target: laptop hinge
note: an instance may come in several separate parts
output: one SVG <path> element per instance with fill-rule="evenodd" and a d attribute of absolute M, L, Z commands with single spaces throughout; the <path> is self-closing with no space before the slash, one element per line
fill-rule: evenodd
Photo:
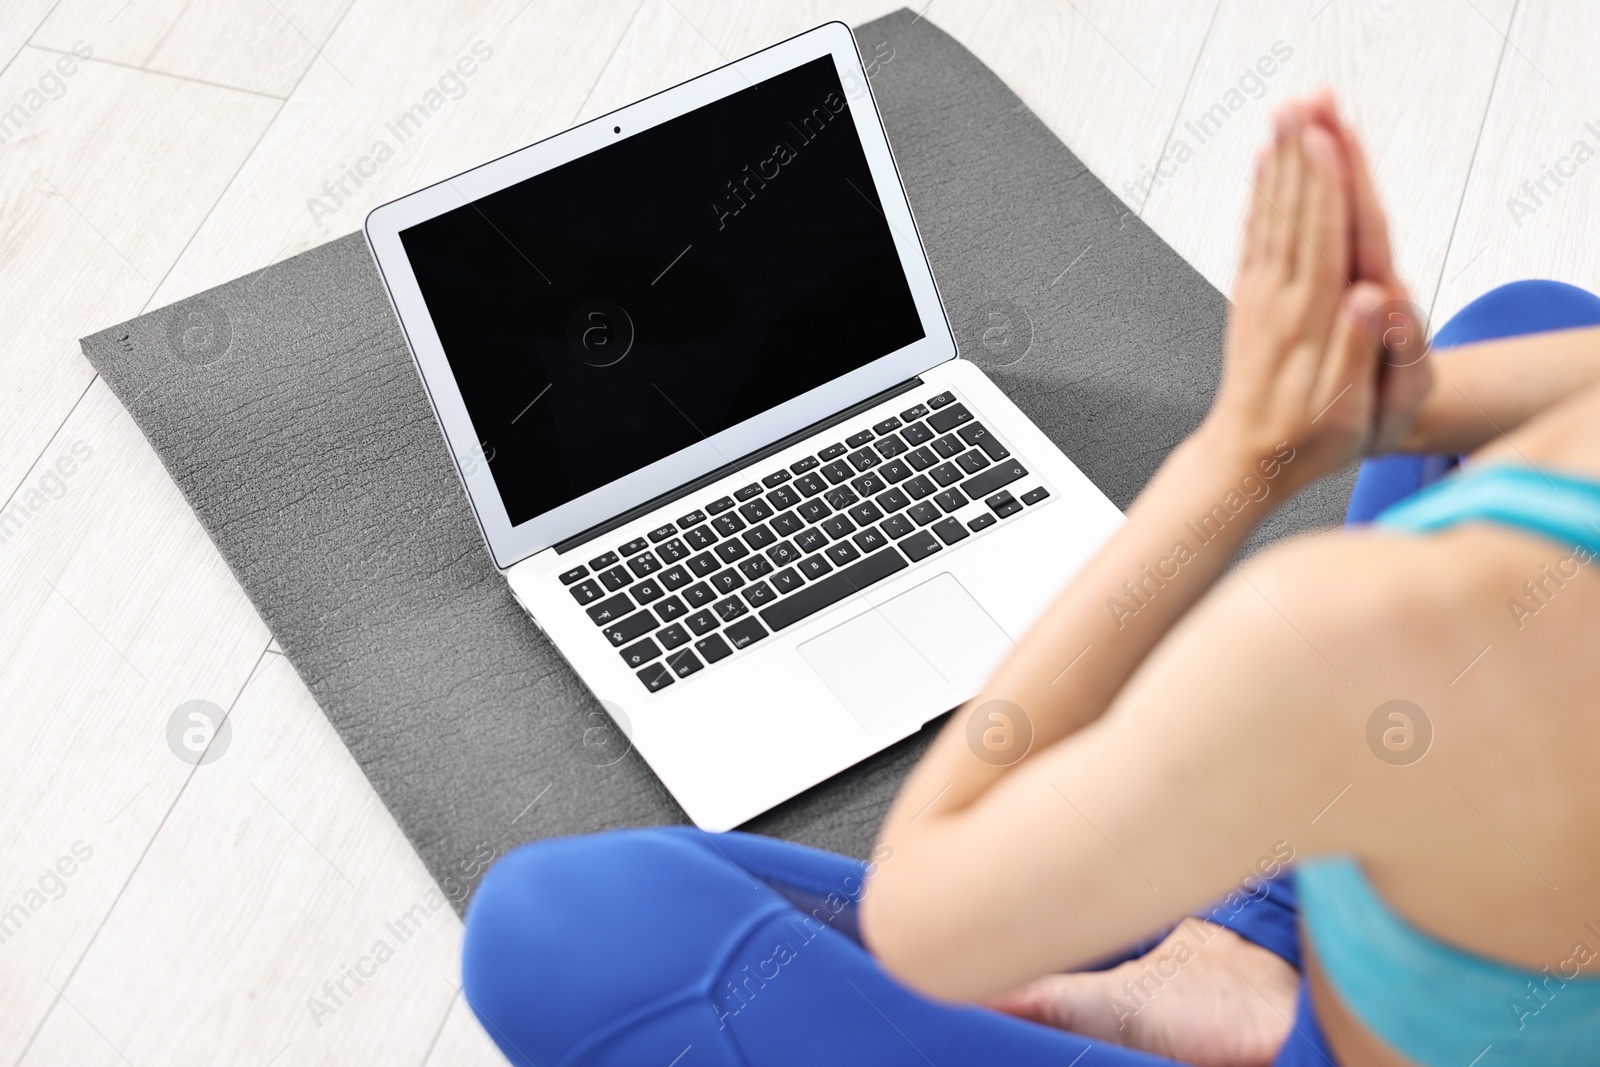
<path fill-rule="evenodd" d="M 782 451 L 803 440 L 851 418 L 885 401 L 925 384 L 920 375 L 880 392 L 772 443 L 726 464 L 656 497 L 574 535 L 552 546 L 558 554 L 563 554 L 593 539 L 699 490 L 742 468 Z"/>

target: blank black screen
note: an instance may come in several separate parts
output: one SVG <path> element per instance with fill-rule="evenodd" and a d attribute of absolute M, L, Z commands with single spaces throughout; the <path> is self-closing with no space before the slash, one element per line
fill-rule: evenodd
<path fill-rule="evenodd" d="M 625 129 L 612 145 L 402 231 L 402 241 L 513 526 L 924 337 L 833 61 L 823 57 L 634 136 Z"/>

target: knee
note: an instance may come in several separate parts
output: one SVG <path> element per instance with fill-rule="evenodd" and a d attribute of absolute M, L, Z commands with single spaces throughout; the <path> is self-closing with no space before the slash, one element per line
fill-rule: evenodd
<path fill-rule="evenodd" d="M 621 831 L 534 843 L 510 853 L 484 877 L 467 915 L 462 958 L 463 990 L 470 1005 L 502 1048 L 541 1063 L 552 1061 L 620 1016 L 696 988 L 705 988 L 732 937 L 773 908 L 777 900 L 692 836 L 677 829 Z"/>

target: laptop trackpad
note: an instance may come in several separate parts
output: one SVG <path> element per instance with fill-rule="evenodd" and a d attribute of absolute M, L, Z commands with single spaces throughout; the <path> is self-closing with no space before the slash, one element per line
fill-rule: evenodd
<path fill-rule="evenodd" d="M 987 679 L 1014 643 L 952 574 L 946 572 L 800 645 L 797 650 L 868 733 L 877 733 L 899 725 L 940 698 L 948 696 L 950 703 L 934 705 L 942 711 L 954 704 L 956 692 Z"/>

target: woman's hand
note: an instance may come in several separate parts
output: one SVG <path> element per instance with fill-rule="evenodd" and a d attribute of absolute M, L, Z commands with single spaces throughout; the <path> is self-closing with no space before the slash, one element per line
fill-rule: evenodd
<path fill-rule="evenodd" d="M 1269 456 L 1284 441 L 1295 450 L 1289 469 L 1293 484 L 1303 485 L 1365 454 L 1378 440 L 1382 343 L 1369 336 L 1369 320 L 1394 294 L 1392 283 L 1351 277 L 1359 248 L 1380 273 L 1386 264 L 1386 229 L 1380 226 L 1383 248 L 1355 240 L 1350 179 L 1340 139 L 1320 122 L 1308 122 L 1305 106 L 1291 105 L 1277 114 L 1273 141 L 1257 158 L 1218 396 L 1201 434 L 1246 459 Z"/>

